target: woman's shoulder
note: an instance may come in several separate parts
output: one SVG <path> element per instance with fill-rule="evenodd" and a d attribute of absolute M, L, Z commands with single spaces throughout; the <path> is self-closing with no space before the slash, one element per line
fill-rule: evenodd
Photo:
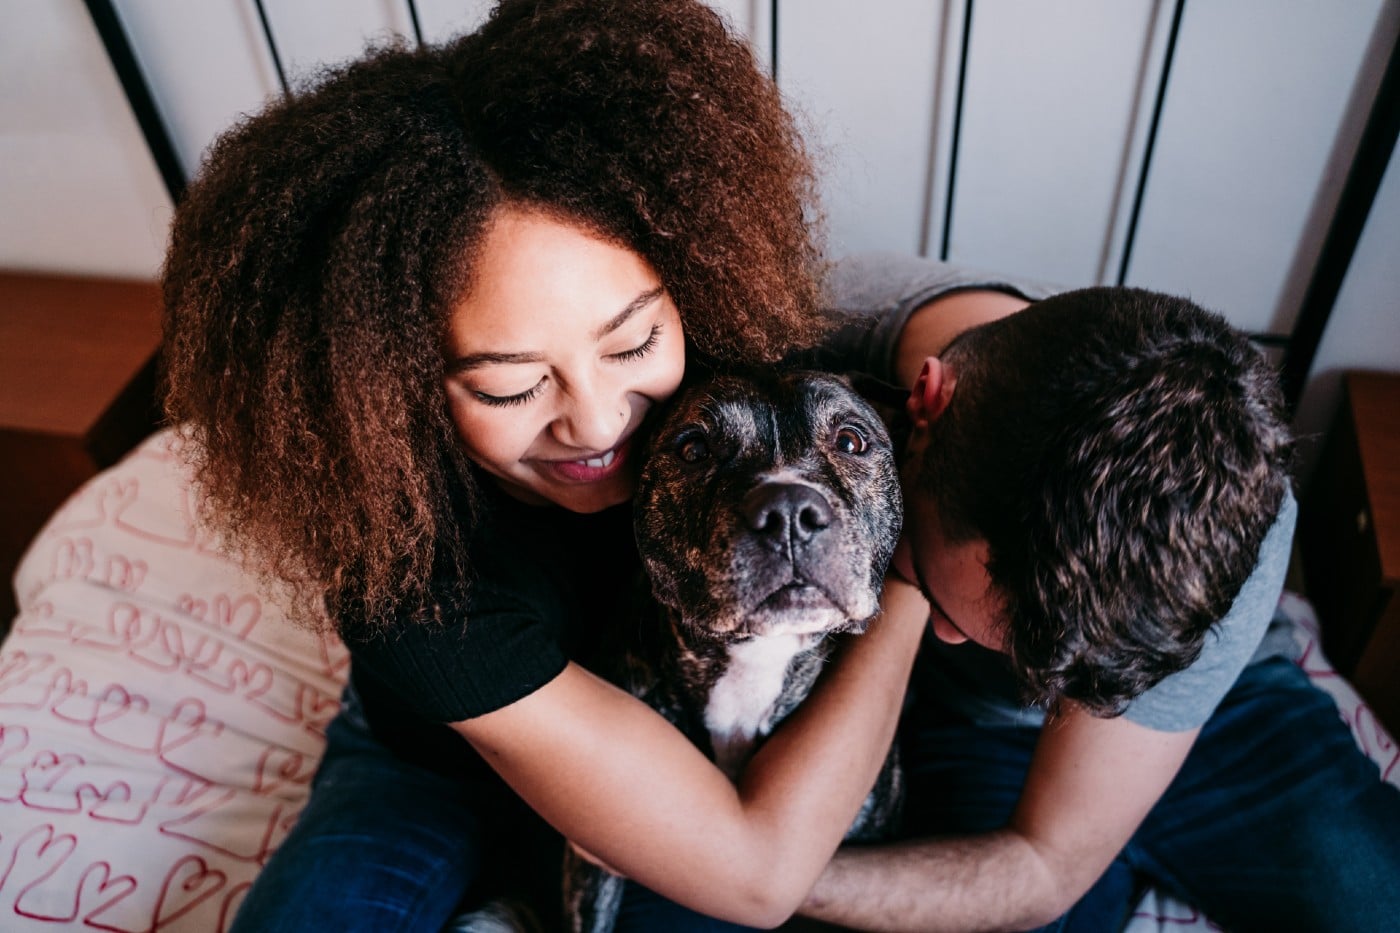
<path fill-rule="evenodd" d="M 559 630 L 592 620 L 615 604 L 613 594 L 630 591 L 640 572 L 632 534 L 630 505 L 618 507 L 582 516 L 557 507 L 528 505 L 497 492 L 483 497 L 470 528 L 460 522 L 444 530 L 437 544 L 434 571 L 423 599 L 402 602 L 389 618 L 368 626 L 355 619 L 345 619 L 354 641 L 372 643 L 380 650 L 431 651 L 447 645 L 458 647 L 486 639 L 517 637 L 524 627 L 542 627 L 556 637 Z"/>
<path fill-rule="evenodd" d="M 427 604 L 401 613 L 386 624 L 346 639 L 356 666 L 366 670 L 418 716 L 441 722 L 460 721 L 506 705 L 553 679 L 592 636 L 618 612 L 627 610 L 638 573 L 628 507 L 582 517 L 558 508 L 538 508 L 511 501 L 498 502 L 472 531 L 465 582 L 443 566 L 433 580 Z"/>

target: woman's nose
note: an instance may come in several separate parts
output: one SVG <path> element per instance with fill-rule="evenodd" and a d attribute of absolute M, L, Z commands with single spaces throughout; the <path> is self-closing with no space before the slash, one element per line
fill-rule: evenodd
<path fill-rule="evenodd" d="M 573 387 L 567 395 L 566 405 L 553 424 L 554 436 L 561 443 L 578 450 L 599 453 L 610 449 L 617 443 L 626 427 L 628 419 L 628 407 L 625 394 L 598 382 L 589 385 Z"/>

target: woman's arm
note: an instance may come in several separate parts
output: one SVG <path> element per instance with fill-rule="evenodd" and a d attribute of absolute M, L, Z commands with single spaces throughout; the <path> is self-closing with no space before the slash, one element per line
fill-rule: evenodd
<path fill-rule="evenodd" d="M 915 588 L 891 578 L 886 584 L 882 614 L 863 636 L 848 639 L 809 697 L 757 751 L 736 786 L 674 727 L 640 701 L 573 664 L 549 684 L 508 707 L 453 725 L 528 803 L 568 838 L 639 883 L 686 906 L 723 919 L 755 926 L 777 926 L 795 910 L 835 851 L 875 781 L 893 737 L 913 657 L 927 616 L 927 605 Z"/>

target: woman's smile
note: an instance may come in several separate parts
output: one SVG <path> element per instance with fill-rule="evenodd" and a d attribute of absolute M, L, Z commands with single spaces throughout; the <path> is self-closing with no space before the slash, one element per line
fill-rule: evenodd
<path fill-rule="evenodd" d="M 636 253 L 587 229 L 545 213 L 509 204 L 498 209 L 480 247 L 478 277 L 451 317 L 445 351 L 447 387 L 452 416 L 468 456 L 514 497 L 536 504 L 551 503 L 577 512 L 592 512 L 628 501 L 636 484 L 632 440 L 654 406 L 670 398 L 684 374 L 685 348 L 680 316 L 653 268 Z"/>
<path fill-rule="evenodd" d="M 576 459 L 552 460 L 542 460 L 541 463 L 547 468 L 555 470 L 564 480 L 580 483 L 589 483 L 603 481 L 614 474 L 623 471 L 630 460 L 631 441 L 629 437 L 611 449 L 600 454 Z"/>

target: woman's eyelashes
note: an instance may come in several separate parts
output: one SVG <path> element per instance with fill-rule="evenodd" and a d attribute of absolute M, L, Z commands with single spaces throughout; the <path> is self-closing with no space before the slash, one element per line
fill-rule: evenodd
<path fill-rule="evenodd" d="M 541 392 L 546 380 L 542 378 L 535 385 L 523 392 L 507 396 L 497 396 L 474 390 L 472 394 L 480 401 L 488 406 L 506 407 L 524 404 L 532 400 Z"/>
<path fill-rule="evenodd" d="M 627 362 L 639 359 L 645 356 L 653 350 L 657 344 L 662 330 L 662 325 L 658 323 L 652 326 L 646 339 L 640 344 L 630 349 L 612 354 L 609 358 L 623 362 Z"/>
<path fill-rule="evenodd" d="M 494 395 L 473 389 L 474 398 L 487 405 L 497 407 L 507 407 L 525 404 L 531 401 L 540 394 L 548 377 L 540 379 L 534 386 L 522 392 L 505 396 Z M 653 351 L 657 345 L 662 331 L 662 325 L 658 323 L 653 325 L 644 341 L 636 346 L 629 349 L 607 355 L 607 359 L 624 363 L 639 360 Z"/>

